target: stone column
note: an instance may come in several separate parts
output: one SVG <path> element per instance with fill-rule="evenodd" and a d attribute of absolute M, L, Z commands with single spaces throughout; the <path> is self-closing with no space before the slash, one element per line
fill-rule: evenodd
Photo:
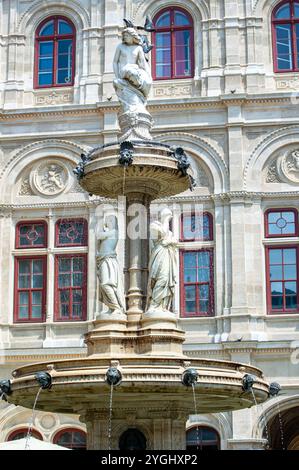
<path fill-rule="evenodd" d="M 127 258 L 127 269 L 128 273 L 127 278 L 127 288 L 128 309 L 127 311 L 129 326 L 136 325 L 139 321 L 145 306 L 148 268 L 149 234 L 149 213 L 150 197 L 146 194 L 135 192 L 130 192 L 127 195 L 126 252 Z"/>

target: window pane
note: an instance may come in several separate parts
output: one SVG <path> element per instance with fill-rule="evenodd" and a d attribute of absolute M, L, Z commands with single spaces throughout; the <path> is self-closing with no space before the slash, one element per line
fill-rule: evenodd
<path fill-rule="evenodd" d="M 276 33 L 277 62 L 278 68 L 280 70 L 286 69 L 287 70 L 292 69 L 293 65 L 292 60 L 292 54 L 291 31 L 291 24 L 284 24 L 282 25 L 275 25 Z"/>
<path fill-rule="evenodd" d="M 40 291 L 33 291 L 32 294 L 32 304 L 35 305 L 41 305 L 42 303 L 42 292 Z"/>
<path fill-rule="evenodd" d="M 73 303 L 81 303 L 82 301 L 82 290 L 80 289 L 76 289 L 75 291 L 74 289 L 72 293 L 73 297 Z"/>
<path fill-rule="evenodd" d="M 270 249 L 269 252 L 269 256 L 270 264 L 282 264 L 282 250 L 280 249 Z"/>
<path fill-rule="evenodd" d="M 53 67 L 53 59 L 51 58 L 40 58 L 39 61 L 39 69 L 41 72 L 45 72 L 46 71 L 51 72 Z"/>
<path fill-rule="evenodd" d="M 170 26 L 170 12 L 168 11 L 163 13 L 160 15 L 156 22 L 156 27 L 163 27 Z"/>
<path fill-rule="evenodd" d="M 277 265 L 273 265 L 271 266 L 270 267 L 270 279 L 273 280 L 282 280 L 282 266 Z"/>
<path fill-rule="evenodd" d="M 72 49 L 72 40 L 70 39 L 62 39 L 58 41 L 58 54 L 64 53 L 69 54 L 71 53 Z"/>
<path fill-rule="evenodd" d="M 188 313 L 192 312 L 196 312 L 196 290 L 195 286 L 186 286 L 185 289 L 185 312 Z"/>
<path fill-rule="evenodd" d="M 60 291 L 60 303 L 69 303 L 69 290 L 65 289 Z"/>
<path fill-rule="evenodd" d="M 283 289 L 282 282 L 271 282 L 271 293 L 272 295 L 276 295 L 283 294 Z"/>
<path fill-rule="evenodd" d="M 208 252 L 199 252 L 198 255 L 198 265 L 200 266 L 209 267 L 210 265 L 210 253 Z"/>
<path fill-rule="evenodd" d="M 39 43 L 39 56 L 42 57 L 40 56 L 52 57 L 53 55 L 53 41 L 43 41 Z"/>
<path fill-rule="evenodd" d="M 19 276 L 18 287 L 21 288 L 30 288 L 30 276 L 28 275 L 21 275 Z"/>
<path fill-rule="evenodd" d="M 210 279 L 210 269 L 204 268 L 199 268 L 198 271 L 198 281 L 201 282 L 208 282 Z"/>
<path fill-rule="evenodd" d="M 174 16 L 174 24 L 177 26 L 185 26 L 190 24 L 190 22 L 188 18 L 183 12 L 179 11 L 175 11 Z"/>
<path fill-rule="evenodd" d="M 43 271 L 43 261 L 41 260 L 33 260 L 32 265 L 32 271 L 34 274 L 38 273 L 42 273 Z"/>
<path fill-rule="evenodd" d="M 194 269 L 185 269 L 184 272 L 184 282 L 196 282 L 196 270 Z"/>
<path fill-rule="evenodd" d="M 281 235 L 281 229 L 276 225 L 278 224 L 270 224 L 269 223 L 268 228 L 269 235 Z"/>
<path fill-rule="evenodd" d="M 79 258 L 79 257 L 77 258 L 73 258 L 73 269 L 74 271 L 78 271 L 82 272 L 83 270 L 83 258 Z"/>
<path fill-rule="evenodd" d="M 275 18 L 278 19 L 286 19 L 290 18 L 291 15 L 290 10 L 290 5 L 288 4 L 281 6 L 277 11 L 275 15 Z"/>
<path fill-rule="evenodd" d="M 24 305 L 24 306 L 29 304 L 29 293 L 27 292 L 19 292 L 19 299 L 18 301 L 19 305 Z"/>
<path fill-rule="evenodd" d="M 162 32 L 164 33 L 157 33 L 156 36 L 156 48 L 170 48 L 171 42 L 171 38 L 170 33 L 166 32 Z"/>
<path fill-rule="evenodd" d="M 281 296 L 272 296 L 272 309 L 275 310 L 282 309 L 283 307 L 283 297 Z"/>
<path fill-rule="evenodd" d="M 273 223 L 275 224 L 279 218 L 280 218 L 281 214 L 280 212 L 272 212 L 268 213 L 268 221 L 269 223 Z"/>
<path fill-rule="evenodd" d="M 60 221 L 58 228 L 58 236 L 57 245 L 86 245 L 86 240 L 84 234 L 84 226 L 85 228 L 84 222 L 78 221 Z"/>
<path fill-rule="evenodd" d="M 295 18 L 299 18 L 299 4 L 297 1 L 294 5 L 294 16 Z"/>
<path fill-rule="evenodd" d="M 292 279 L 296 279 L 297 277 L 297 269 L 296 265 L 285 265 L 284 268 L 284 278 L 285 280 Z"/>
<path fill-rule="evenodd" d="M 68 69 L 58 69 L 57 72 L 57 83 L 60 84 L 70 83 L 72 79 L 70 70 Z"/>
<path fill-rule="evenodd" d="M 156 65 L 156 77 L 159 78 L 164 78 L 171 77 L 171 69 L 170 65 Z"/>
<path fill-rule="evenodd" d="M 197 253 L 191 252 L 187 253 L 184 253 L 184 267 L 187 268 L 192 267 L 196 267 L 196 261 Z"/>
<path fill-rule="evenodd" d="M 295 264 L 296 262 L 296 249 L 294 248 L 290 248 L 292 249 L 284 249 L 283 252 L 283 258 L 284 264 Z"/>
<path fill-rule="evenodd" d="M 60 313 L 61 317 L 69 317 L 69 304 L 62 304 L 60 308 Z"/>
<path fill-rule="evenodd" d="M 71 270 L 71 258 L 59 258 L 59 272 L 70 272 Z"/>
<path fill-rule="evenodd" d="M 288 295 L 292 295 L 297 293 L 297 289 L 296 282 L 285 282 L 285 293 Z"/>
<path fill-rule="evenodd" d="M 200 312 L 204 313 L 208 313 L 209 309 L 209 300 L 200 300 Z"/>
<path fill-rule="evenodd" d="M 298 308 L 297 297 L 298 296 L 286 296 L 286 308 L 289 309 L 296 309 Z"/>
<path fill-rule="evenodd" d="M 53 79 L 53 74 L 51 73 L 46 73 L 40 72 L 39 75 L 38 79 L 39 81 L 39 85 L 52 85 Z"/>
<path fill-rule="evenodd" d="M 206 299 L 210 298 L 209 297 L 209 286 L 207 285 L 200 285 L 199 288 L 199 295 L 201 300 Z"/>
<path fill-rule="evenodd" d="M 19 307 L 18 318 L 21 319 L 28 319 L 29 317 L 29 315 L 28 306 L 21 306 Z"/>
<path fill-rule="evenodd" d="M 58 23 L 58 34 L 72 34 L 72 28 L 67 22 L 63 20 L 59 20 Z"/>
<path fill-rule="evenodd" d="M 41 29 L 39 35 L 40 36 L 47 36 L 54 35 L 54 20 L 51 20 L 45 24 Z"/>
<path fill-rule="evenodd" d="M 80 304 L 73 304 L 73 310 L 72 314 L 75 318 L 76 317 L 82 318 L 82 305 Z"/>
<path fill-rule="evenodd" d="M 42 288 L 43 286 L 43 275 L 39 275 L 33 275 L 32 280 L 32 288 Z"/>
<path fill-rule="evenodd" d="M 73 276 L 73 284 L 71 285 L 81 287 L 83 284 L 83 274 L 81 273 L 74 273 Z"/>
<path fill-rule="evenodd" d="M 71 284 L 71 278 L 70 274 L 59 274 L 59 282 L 58 286 L 61 287 L 69 287 Z"/>
<path fill-rule="evenodd" d="M 175 75 L 180 76 L 191 75 L 190 47 L 190 31 L 179 31 L 175 33 Z"/>
<path fill-rule="evenodd" d="M 19 263 L 19 273 L 22 274 L 30 274 L 30 260 L 20 260 Z"/>
<path fill-rule="evenodd" d="M 39 306 L 32 306 L 32 318 L 36 319 L 37 318 L 41 318 L 42 316 L 42 308 L 39 304 Z"/>

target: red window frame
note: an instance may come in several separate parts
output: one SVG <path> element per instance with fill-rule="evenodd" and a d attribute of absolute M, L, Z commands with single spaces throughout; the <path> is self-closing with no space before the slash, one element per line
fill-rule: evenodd
<path fill-rule="evenodd" d="M 299 71 L 299 67 L 297 66 L 298 60 L 298 54 L 296 42 L 296 24 L 299 24 L 299 18 L 294 18 L 294 3 L 299 0 L 284 0 L 277 5 L 274 9 L 272 13 L 272 45 L 274 64 L 274 72 L 277 73 L 295 72 Z M 276 30 L 275 26 L 279 24 L 291 24 L 291 33 L 292 37 L 291 39 L 292 49 L 291 48 L 293 68 L 289 69 L 278 69 L 277 43 Z M 275 16 L 279 8 L 286 4 L 290 4 L 290 10 L 291 14 L 290 18 L 286 19 L 276 19 Z"/>
<path fill-rule="evenodd" d="M 20 439 L 27 436 L 28 432 L 28 428 L 19 428 L 21 429 L 17 429 L 11 432 L 6 439 L 6 441 L 11 441 L 16 439 L 13 438 L 19 434 L 24 434 L 24 436 L 20 437 Z M 43 437 L 42 437 L 41 433 L 34 429 L 31 430 L 31 435 L 35 438 L 40 440 L 43 441 Z"/>
<path fill-rule="evenodd" d="M 274 245 L 266 246 L 266 281 L 267 303 L 267 310 L 269 315 L 281 314 L 288 313 L 293 314 L 299 313 L 299 245 L 290 244 L 285 244 L 283 245 Z M 270 274 L 270 258 L 269 253 L 271 249 L 296 249 L 297 279 L 296 278 L 297 288 L 297 309 L 288 309 L 285 307 L 286 303 L 286 295 L 283 291 L 283 309 L 272 309 L 271 283 Z M 286 280 L 276 280 L 276 279 L 271 282 L 282 282 L 283 286 L 285 282 L 295 282 L 295 280 L 290 279 Z M 276 265 L 280 266 L 284 266 L 284 263 Z M 284 292 L 284 286 L 283 289 Z"/>
<path fill-rule="evenodd" d="M 187 318 L 200 317 L 207 317 L 214 316 L 214 256 L 214 249 L 212 248 L 197 249 L 199 250 L 181 249 L 180 252 L 180 305 L 181 317 Z M 186 283 L 184 280 L 184 253 L 199 253 L 202 252 L 208 252 L 210 255 L 210 282 L 194 282 Z M 207 283 L 209 286 L 209 312 L 200 312 L 199 309 L 194 312 L 185 312 L 185 286 L 192 285 L 200 286 L 201 285 L 206 285 Z M 198 293 L 198 289 L 196 289 L 196 306 L 200 305 Z"/>
<path fill-rule="evenodd" d="M 59 445 L 66 447 L 70 449 L 86 449 L 86 441 L 84 446 L 77 446 L 73 441 L 73 434 L 75 433 L 79 433 L 85 437 L 85 442 L 87 437 L 86 433 L 82 430 L 77 428 L 65 428 L 65 429 L 58 431 L 55 435 L 53 439 L 53 443 Z M 72 441 L 70 445 L 62 444 L 64 443 L 59 443 L 59 440 L 64 433 L 71 433 L 72 435 Z"/>
<path fill-rule="evenodd" d="M 76 35 L 76 30 L 74 25 L 70 19 L 64 16 L 52 16 L 48 17 L 40 23 L 36 31 L 35 36 L 35 49 L 34 72 L 34 89 L 72 86 L 74 85 L 75 63 Z M 58 41 L 63 39 L 72 39 L 72 80 L 68 83 L 56 83 L 57 62 L 58 54 Z M 52 70 L 53 76 L 52 84 L 39 85 L 39 79 L 38 75 L 39 69 L 39 44 L 44 41 L 53 41 L 54 46 L 53 51 L 53 66 Z M 51 20 L 54 20 L 54 35 L 44 36 L 40 36 L 40 32 L 44 25 Z M 59 19 L 65 21 L 71 26 L 72 30 L 72 34 L 58 34 L 58 23 Z"/>
<path fill-rule="evenodd" d="M 82 218 L 68 218 L 64 219 L 58 219 L 55 225 L 55 247 L 62 247 L 73 246 L 71 247 L 80 246 L 87 246 L 88 244 L 88 235 L 87 224 L 87 220 Z M 71 222 L 79 223 L 83 223 L 83 238 L 82 243 L 60 243 L 59 240 L 59 228 L 61 223 L 73 223 Z"/>
<path fill-rule="evenodd" d="M 55 259 L 55 295 L 54 306 L 55 304 L 54 313 L 54 320 L 63 322 L 76 321 L 85 321 L 87 317 L 87 253 L 73 253 L 71 254 L 56 254 Z M 83 258 L 84 262 L 83 271 L 83 280 L 82 287 L 76 287 L 68 286 L 61 288 L 59 286 L 59 258 Z M 82 316 L 79 318 L 72 315 L 72 295 L 69 295 L 69 302 L 68 302 L 70 314 L 69 317 L 62 317 L 59 310 L 60 296 L 60 290 L 68 290 L 71 294 L 71 290 L 82 289 Z M 73 271 L 69 271 L 69 273 L 73 273 Z"/>
<path fill-rule="evenodd" d="M 46 222 L 42 220 L 31 220 L 27 221 L 22 221 L 18 222 L 16 226 L 15 241 L 15 245 L 16 249 L 23 249 L 42 248 L 47 248 L 48 239 L 48 235 L 47 230 L 48 227 Z M 43 225 L 44 229 L 44 243 L 42 244 L 30 245 L 21 245 L 20 242 L 20 228 L 25 225 L 29 225 L 31 224 L 34 226 L 39 225 Z"/>
<path fill-rule="evenodd" d="M 15 257 L 15 265 L 14 288 L 14 322 L 17 323 L 41 323 L 45 321 L 46 317 L 46 301 L 47 279 L 46 281 L 47 273 L 47 256 L 43 255 L 38 256 L 19 256 Z M 27 261 L 38 260 L 43 260 L 43 266 L 42 270 L 43 276 L 43 284 L 42 288 L 18 288 L 19 270 L 19 262 L 24 260 L 29 260 Z M 29 292 L 29 318 L 23 319 L 19 317 L 19 309 L 18 296 L 19 292 Z M 32 291 L 42 291 L 42 314 L 41 318 L 32 318 Z"/>
<path fill-rule="evenodd" d="M 265 237 L 268 238 L 282 238 L 299 236 L 298 212 L 296 209 L 292 208 L 270 208 L 272 209 L 268 209 L 265 213 Z M 293 233 L 281 234 L 270 234 L 269 231 L 269 214 L 274 213 L 276 212 L 290 212 L 294 213 L 294 221 L 295 229 Z"/>
<path fill-rule="evenodd" d="M 193 212 L 191 213 L 186 213 L 181 214 L 180 238 L 180 241 L 184 242 L 193 241 L 213 241 L 214 236 L 213 231 L 213 218 L 212 214 L 208 212 L 198 213 Z M 197 237 L 191 238 L 185 238 L 184 235 L 184 218 L 185 216 L 189 216 L 193 217 L 193 216 L 197 217 L 202 217 L 207 216 L 209 220 L 209 233 L 208 237 L 204 237 L 200 238 L 201 237 L 195 238 Z"/>
<path fill-rule="evenodd" d="M 153 20 L 154 25 L 160 16 L 167 11 L 171 12 L 170 13 L 170 26 L 162 27 L 157 28 L 155 32 L 152 35 L 152 42 L 154 47 L 152 55 L 152 75 L 154 80 L 166 80 L 177 79 L 192 78 L 194 75 L 194 24 L 192 16 L 184 9 L 180 7 L 176 6 L 167 7 L 159 11 L 155 16 Z M 190 32 L 190 53 L 191 71 L 190 75 L 185 75 L 179 76 L 174 73 L 175 59 L 175 50 L 174 43 L 175 32 L 189 30 Z M 169 77 L 156 77 L 156 32 L 171 32 L 171 76 Z M 174 11 L 180 11 L 185 14 L 188 18 L 190 22 L 190 26 L 174 26 Z"/>

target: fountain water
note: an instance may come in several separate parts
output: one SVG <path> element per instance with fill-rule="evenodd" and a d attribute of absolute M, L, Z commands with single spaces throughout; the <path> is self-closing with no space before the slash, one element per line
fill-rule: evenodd
<path fill-rule="evenodd" d="M 29 423 L 27 434 L 26 436 L 25 449 L 29 449 L 29 441 L 31 437 L 32 433 L 32 430 L 34 422 L 36 406 L 39 398 L 39 396 L 42 390 L 42 388 L 41 386 L 38 390 L 38 391 L 35 398 L 31 416 Z"/>
<path fill-rule="evenodd" d="M 198 413 L 220 412 L 250 407 L 254 403 L 247 392 L 252 377 L 256 403 L 262 403 L 269 396 L 269 387 L 260 370 L 255 367 L 233 362 L 209 359 L 190 359 L 183 354 L 184 332 L 178 328 L 177 317 L 171 310 L 175 279 L 176 241 L 170 229 L 171 212 L 168 210 L 150 226 L 159 234 L 150 253 L 148 240 L 126 237 L 125 291 L 121 293 L 117 288 L 120 271 L 116 251 L 116 228 L 103 235 L 99 252 L 99 283 L 107 287 L 102 296 L 102 301 L 109 309 L 109 313 L 101 313 L 93 323 L 93 328 L 85 335 L 87 358 L 40 363 L 23 366 L 14 371 L 9 401 L 26 407 L 31 407 L 32 397 L 36 396 L 37 379 L 33 375 L 42 370 L 44 381 L 49 376 L 53 387 L 38 397 L 36 409 L 79 414 L 81 420 L 86 422 L 89 449 L 111 448 L 111 437 L 113 432 L 112 411 L 118 422 L 118 429 L 125 430 L 129 422 L 139 434 L 147 435 L 142 441 L 157 450 L 185 449 L 185 423 L 193 408 Z M 145 57 L 142 63 L 122 63 L 133 57 L 140 57 L 144 52 L 132 27 L 123 31 L 123 42 L 117 49 L 114 63 L 115 77 L 114 85 L 121 104 L 119 119 L 121 134 L 117 142 L 107 144 L 96 148 L 82 159 L 75 171 L 80 184 L 88 193 L 103 197 L 116 198 L 123 195 L 127 197 L 128 213 L 135 203 L 143 205 L 148 221 L 150 204 L 154 199 L 172 196 L 192 188 L 193 181 L 192 170 L 184 149 L 153 141 L 150 132 L 153 121 L 145 107 L 151 81 L 150 72 Z M 107 408 L 99 397 L 99 392 L 105 395 L 107 384 L 111 386 L 107 445 Z M 195 395 L 195 384 L 199 376 L 202 385 Z M 122 296 L 126 296 L 127 306 L 123 307 Z M 193 388 L 193 395 L 181 384 Z M 114 394 L 114 387 L 121 382 L 118 391 Z M 114 278 L 112 283 L 107 273 L 113 273 Z M 136 47 L 136 55 L 129 52 Z"/>

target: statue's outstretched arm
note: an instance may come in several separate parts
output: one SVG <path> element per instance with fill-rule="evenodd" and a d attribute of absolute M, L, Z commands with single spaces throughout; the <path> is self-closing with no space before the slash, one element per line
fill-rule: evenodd
<path fill-rule="evenodd" d="M 113 61 L 113 68 L 115 76 L 118 80 L 120 78 L 119 69 L 119 65 L 120 53 L 120 48 L 119 45 L 116 49 Z"/>

